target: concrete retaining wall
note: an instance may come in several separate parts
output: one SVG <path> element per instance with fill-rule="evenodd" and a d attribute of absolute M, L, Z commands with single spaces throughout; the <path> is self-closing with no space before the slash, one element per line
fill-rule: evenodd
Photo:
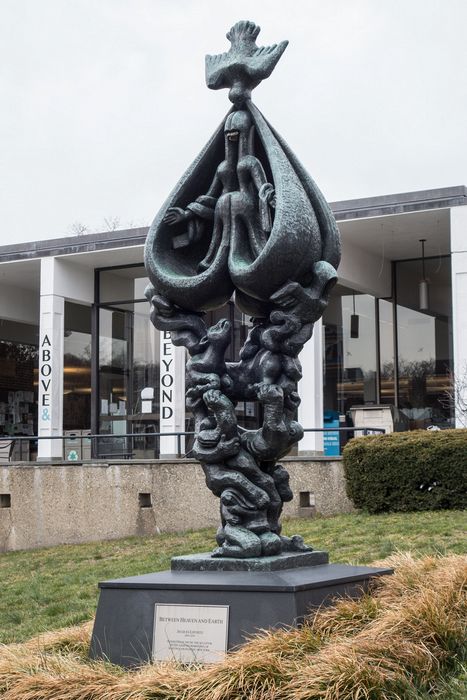
<path fill-rule="evenodd" d="M 219 522 L 218 501 L 206 487 L 202 470 L 199 464 L 191 460 L 169 461 L 67 464 L 42 465 L 33 463 L 0 465 L 0 551 L 16 550 L 71 543 L 78 543 L 137 535 L 152 535 L 157 533 L 216 526 Z M 295 495 L 294 500 L 284 507 L 284 516 L 312 515 L 315 510 L 325 516 L 350 511 L 352 506 L 346 495 L 341 461 L 324 460 L 316 461 L 291 459 L 282 460 L 290 474 L 291 485 Z M 312 507 L 307 506 L 308 496 Z"/>

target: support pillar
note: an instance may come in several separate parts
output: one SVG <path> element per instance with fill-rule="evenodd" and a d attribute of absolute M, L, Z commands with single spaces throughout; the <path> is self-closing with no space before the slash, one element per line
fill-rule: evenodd
<path fill-rule="evenodd" d="M 185 432 L 185 377 L 186 351 L 184 347 L 177 347 L 173 345 L 169 331 L 160 331 L 160 433 Z M 184 437 L 177 441 L 177 436 L 160 437 L 160 458 L 172 458 L 178 456 L 178 452 L 184 453 L 185 445 Z"/>
<path fill-rule="evenodd" d="M 46 258 L 41 260 L 40 326 L 39 333 L 39 376 L 38 399 L 38 433 L 39 437 L 57 436 L 63 434 L 63 371 L 64 339 L 64 297 L 54 293 L 55 267 L 55 258 Z M 62 440 L 50 439 L 40 439 L 38 443 L 38 460 L 63 459 L 63 445 Z"/>
<path fill-rule="evenodd" d="M 452 302 L 453 311 L 452 322 L 454 369 L 454 379 L 456 386 L 455 393 L 455 425 L 459 428 L 467 428 L 467 317 L 466 313 L 467 305 L 467 206 L 451 208 L 451 244 Z"/>
<path fill-rule="evenodd" d="M 315 323 L 312 338 L 306 343 L 300 355 L 300 360 L 302 365 L 303 377 L 298 386 L 298 392 L 301 398 L 301 403 L 298 410 L 298 419 L 303 428 L 323 428 L 323 327 L 321 319 Z M 299 454 L 310 454 L 323 453 L 323 432 L 318 432 L 305 433 L 299 444 Z"/>

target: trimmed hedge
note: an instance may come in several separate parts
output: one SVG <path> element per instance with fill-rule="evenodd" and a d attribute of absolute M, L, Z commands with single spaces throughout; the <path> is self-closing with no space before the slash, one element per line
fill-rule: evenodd
<path fill-rule="evenodd" d="M 356 507 L 374 513 L 393 511 L 419 511 L 445 509 L 462 509 L 467 507 L 467 429 L 438 431 L 417 431 L 368 436 L 351 440 L 343 449 L 343 457 L 347 494 Z"/>

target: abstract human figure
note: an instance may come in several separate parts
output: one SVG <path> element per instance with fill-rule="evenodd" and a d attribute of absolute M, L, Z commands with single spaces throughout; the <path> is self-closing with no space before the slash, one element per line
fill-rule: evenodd
<path fill-rule="evenodd" d="M 280 520 L 283 504 L 293 498 L 286 469 L 278 462 L 304 434 L 295 416 L 300 402 L 296 386 L 303 373 L 298 356 L 327 305 L 340 257 L 339 235 L 334 217 L 321 192 L 292 152 L 251 101 L 251 90 L 270 75 L 288 42 L 263 48 L 256 45 L 259 28 L 251 22 L 238 22 L 227 35 L 232 45 L 227 53 L 206 57 L 206 81 L 211 89 L 228 88 L 233 108 L 164 204 L 149 231 L 144 257 L 150 281 L 146 294 L 151 303 L 151 320 L 158 329 L 170 331 L 174 344 L 188 348 L 186 401 L 196 421 L 193 453 L 203 467 L 207 485 L 220 500 L 221 521 L 214 558 L 275 556 L 285 551 L 307 549 L 300 536 L 283 537 Z M 232 331 L 226 319 L 207 329 L 202 312 L 222 306 L 235 292 L 236 305 L 254 321 L 237 363 L 224 360 Z M 257 401 L 262 407 L 262 425 L 256 430 L 242 430 L 237 423 L 235 407 L 239 401 Z"/>
<path fill-rule="evenodd" d="M 259 159 L 253 155 L 253 125 L 249 111 L 239 110 L 230 113 L 224 123 L 225 145 L 225 158 L 218 166 L 212 183 L 208 191 L 184 209 L 173 207 L 169 208 L 163 220 L 170 225 L 187 222 L 188 230 L 187 235 L 174 240 L 174 247 L 183 247 L 199 240 L 205 232 L 204 220 L 213 222 L 211 238 L 205 258 L 198 263 L 197 271 L 204 271 L 212 264 L 216 252 L 221 245 L 230 247 L 229 257 L 235 257 L 240 249 L 243 253 L 246 247 L 252 260 L 259 256 L 266 243 L 267 235 L 272 229 L 272 219 L 270 209 L 275 207 L 275 194 L 273 185 L 268 183 L 264 169 Z"/>

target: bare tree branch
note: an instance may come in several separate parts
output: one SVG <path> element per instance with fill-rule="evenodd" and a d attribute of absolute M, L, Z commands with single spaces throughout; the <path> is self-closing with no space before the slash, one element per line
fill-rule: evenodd
<path fill-rule="evenodd" d="M 449 409 L 455 414 L 457 423 L 463 427 L 467 427 L 467 364 L 466 362 L 457 374 L 449 370 L 447 374 L 449 381 L 449 385 L 440 398 L 439 401 L 443 408 Z"/>

